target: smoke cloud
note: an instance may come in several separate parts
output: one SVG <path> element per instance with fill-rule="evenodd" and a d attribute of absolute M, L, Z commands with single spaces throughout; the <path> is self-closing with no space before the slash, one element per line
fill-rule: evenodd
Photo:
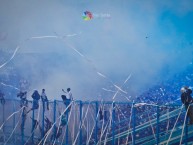
<path fill-rule="evenodd" d="M 61 89 L 71 87 L 74 99 L 89 100 L 111 100 L 117 90 L 119 92 L 115 98 L 118 100 L 126 101 L 126 97 L 135 97 L 145 90 L 159 82 L 170 78 L 175 74 L 183 71 L 187 66 L 192 64 L 193 40 L 193 29 L 189 29 L 193 26 L 193 3 L 191 0 L 171 2 L 165 1 L 129 1 L 125 0 L 121 1 L 117 0 L 111 1 L 72 1 L 68 0 L 64 1 L 55 0 L 57 1 L 38 0 L 28 1 L 23 0 L 11 1 L 1 0 L 0 5 L 0 50 L 7 53 L 7 55 L 0 54 L 2 64 L 9 60 L 18 46 L 20 47 L 12 60 L 0 69 L 0 74 L 4 73 L 9 67 L 14 67 L 19 75 L 30 81 L 30 89 L 28 95 L 35 89 L 41 91 L 42 87 L 46 89 L 47 94 L 50 99 L 59 99 L 62 93 Z M 84 11 L 89 11 L 93 14 L 93 18 L 87 22 L 81 17 Z M 131 77 L 124 83 L 129 75 Z M 12 73 L 9 70 L 5 73 Z"/>

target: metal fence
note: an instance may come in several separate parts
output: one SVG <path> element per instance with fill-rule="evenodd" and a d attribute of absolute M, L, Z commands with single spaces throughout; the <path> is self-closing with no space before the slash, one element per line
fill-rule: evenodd
<path fill-rule="evenodd" d="M 193 134 L 192 127 L 187 125 L 187 122 L 185 110 L 183 106 L 175 105 L 160 105 L 141 103 L 114 102 L 84 101 L 74 101 L 66 103 L 65 102 L 56 100 L 49 102 L 49 110 L 47 109 L 46 104 L 40 101 L 39 103 L 39 107 L 27 113 L 31 108 L 34 108 L 34 103 L 30 100 L 27 106 L 21 106 L 19 100 L 6 100 L 5 104 L 0 104 L 0 144 L 16 144 L 20 145 L 43 144 L 50 145 L 48 144 L 65 145 L 92 145 L 97 144 L 101 145 L 104 144 L 108 145 L 123 144 L 145 144 L 149 145 L 154 144 L 186 144 L 192 141 Z"/>

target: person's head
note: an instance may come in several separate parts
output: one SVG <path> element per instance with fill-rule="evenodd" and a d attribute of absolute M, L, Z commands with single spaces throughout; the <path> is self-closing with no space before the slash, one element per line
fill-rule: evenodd
<path fill-rule="evenodd" d="M 42 89 L 42 92 L 45 92 L 45 89 Z"/>
<path fill-rule="evenodd" d="M 184 86 L 184 87 L 186 90 L 190 88 L 188 86 Z"/>
<path fill-rule="evenodd" d="M 72 89 L 69 88 L 67 88 L 67 92 L 68 92 Z"/>
<path fill-rule="evenodd" d="M 180 90 L 181 94 L 182 93 L 186 92 L 186 88 L 184 87 L 183 86 Z"/>
<path fill-rule="evenodd" d="M 38 94 L 38 92 L 35 88 L 34 93 L 34 94 Z"/>

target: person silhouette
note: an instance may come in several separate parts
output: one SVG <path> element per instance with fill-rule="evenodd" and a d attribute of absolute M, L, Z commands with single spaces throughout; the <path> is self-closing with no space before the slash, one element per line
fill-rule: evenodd
<path fill-rule="evenodd" d="M 189 87 L 185 86 L 186 87 L 182 87 L 180 91 L 181 91 L 181 100 L 184 105 L 187 112 L 187 115 L 189 119 L 189 123 L 187 124 L 192 125 L 193 123 L 193 108 L 192 104 L 193 106 L 192 102 L 193 104 L 193 99 L 191 95 L 192 91 Z"/>

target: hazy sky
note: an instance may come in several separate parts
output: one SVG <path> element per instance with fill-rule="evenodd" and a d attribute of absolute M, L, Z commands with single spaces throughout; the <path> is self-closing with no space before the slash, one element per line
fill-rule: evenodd
<path fill-rule="evenodd" d="M 165 0 L 161 1 L 149 0 L 68 0 L 26 0 L 0 0 L 0 49 L 10 53 L 10 56 L 4 57 L 0 55 L 3 59 L 0 65 L 8 61 L 6 65 L 0 68 L 0 73 L 11 65 L 25 78 L 29 80 L 31 85 L 31 90 L 45 88 L 47 92 L 48 97 L 59 99 L 61 94 L 61 89 L 71 87 L 74 98 L 85 100 L 91 100 L 100 99 L 111 100 L 118 88 L 123 88 L 115 97 L 120 100 L 126 100 L 123 96 L 130 96 L 134 97 L 155 84 L 160 81 L 184 70 L 187 66 L 192 64 L 193 46 L 193 0 L 175 0 L 171 1 Z M 84 11 L 89 11 L 94 15 L 91 20 L 85 21 L 82 17 Z M 9 60 L 14 53 L 15 52 L 13 59 Z"/>

